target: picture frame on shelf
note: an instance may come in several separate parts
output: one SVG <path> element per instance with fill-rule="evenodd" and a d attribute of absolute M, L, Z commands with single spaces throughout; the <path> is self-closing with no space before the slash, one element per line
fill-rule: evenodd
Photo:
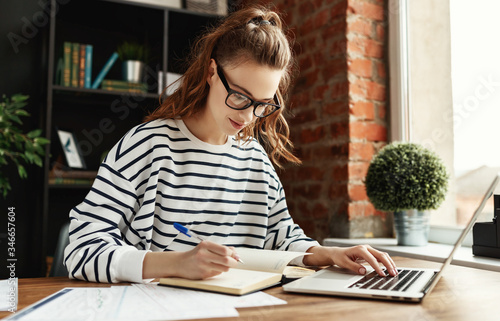
<path fill-rule="evenodd" d="M 72 131 L 60 129 L 61 128 L 56 128 L 57 133 L 67 166 L 74 169 L 86 169 L 86 165 L 80 149 L 78 143 L 77 139 L 75 135 Z"/>

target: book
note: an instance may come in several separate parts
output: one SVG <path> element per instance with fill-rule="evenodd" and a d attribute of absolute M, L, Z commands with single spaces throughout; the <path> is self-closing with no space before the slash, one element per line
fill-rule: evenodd
<path fill-rule="evenodd" d="M 80 49 L 80 44 L 78 43 L 72 43 L 71 58 L 71 87 L 78 87 L 79 69 L 79 56 L 80 52 L 79 47 Z"/>
<path fill-rule="evenodd" d="M 91 88 L 91 80 L 92 68 L 92 64 L 93 46 L 89 44 L 86 45 L 85 60 L 85 73 L 84 88 Z"/>
<path fill-rule="evenodd" d="M 69 87 L 71 84 L 71 64 L 72 58 L 71 54 L 72 48 L 72 43 L 70 42 L 64 42 L 63 47 L 63 61 L 64 65 L 63 70 L 63 80 L 62 85 L 65 86 Z"/>
<path fill-rule="evenodd" d="M 260 290 L 280 283 L 283 276 L 283 272 L 291 260 L 297 257 L 310 254 L 311 253 L 282 251 L 263 250 L 239 248 L 236 250 L 241 259 L 245 263 L 239 263 L 238 266 L 211 278 L 200 280 L 194 280 L 175 277 L 162 278 L 158 281 L 160 285 L 170 286 L 193 289 L 237 295 L 242 295 Z"/>
<path fill-rule="evenodd" d="M 120 80 L 116 80 L 104 79 L 101 85 L 101 89 L 105 90 L 125 92 L 138 93 L 147 93 L 148 89 L 146 83 L 137 83 L 126 81 Z"/>
<path fill-rule="evenodd" d="M 97 89 L 100 85 L 104 78 L 118 58 L 118 53 L 114 52 L 103 67 L 94 81 L 92 85 L 92 89 Z"/>
<path fill-rule="evenodd" d="M 85 63 L 86 55 L 86 45 L 84 44 L 80 44 L 79 61 L 78 81 L 78 87 L 83 88 L 84 88 L 85 78 L 85 67 L 86 61 Z"/>

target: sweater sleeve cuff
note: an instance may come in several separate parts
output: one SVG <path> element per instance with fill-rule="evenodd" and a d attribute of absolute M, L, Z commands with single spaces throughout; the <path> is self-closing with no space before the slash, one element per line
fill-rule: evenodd
<path fill-rule="evenodd" d="M 119 251 L 118 256 L 116 260 L 116 281 L 121 282 L 144 283 L 150 283 L 153 279 L 142 279 L 144 256 L 150 251 L 144 251 L 138 250 L 134 248 L 127 248 Z"/>
<path fill-rule="evenodd" d="M 320 244 L 316 241 L 309 241 L 305 242 L 297 242 L 292 244 L 289 249 L 290 251 L 301 252 L 305 252 L 310 248 L 316 246 L 320 246 Z M 306 265 L 302 262 L 305 256 L 300 256 L 294 259 L 288 264 L 293 265 L 300 266 L 304 266 Z"/>

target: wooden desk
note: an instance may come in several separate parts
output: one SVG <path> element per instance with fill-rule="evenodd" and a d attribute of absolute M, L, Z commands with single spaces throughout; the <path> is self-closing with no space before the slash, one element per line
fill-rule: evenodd
<path fill-rule="evenodd" d="M 280 286 L 264 291 L 288 302 L 286 305 L 238 309 L 240 318 L 206 319 L 227 321 L 236 320 L 256 320 L 260 321 L 277 320 L 297 321 L 342 320 L 441 320 L 499 320 L 500 306 L 500 273 L 457 266 L 450 266 L 432 293 L 421 304 L 354 299 L 326 296 L 293 294 L 284 292 Z M 19 310 L 65 287 L 93 287 L 110 285 L 71 280 L 64 278 L 35 278 L 19 280 Z M 399 266 L 437 268 L 441 265 L 437 263 L 396 257 L 395 260 Z M 11 312 L 0 312 L 0 318 L 8 316 Z"/>

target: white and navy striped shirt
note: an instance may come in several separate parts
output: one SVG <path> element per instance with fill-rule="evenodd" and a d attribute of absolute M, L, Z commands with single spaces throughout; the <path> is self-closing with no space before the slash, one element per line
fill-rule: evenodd
<path fill-rule="evenodd" d="M 266 153 L 256 140 L 239 143 L 231 136 L 225 145 L 213 145 L 203 142 L 190 133 L 182 120 L 154 120 L 135 127 L 125 135 L 109 153 L 100 167 L 96 180 L 85 200 L 70 212 L 70 243 L 65 251 L 65 262 L 71 278 L 100 282 L 142 282 L 142 262 L 147 251 L 188 251 L 198 244 L 177 231 L 173 226 L 174 221 L 182 224 L 210 241 L 229 246 L 262 249 L 291 250 L 303 252 L 319 243 L 305 236 L 289 215 L 282 185 Z"/>

